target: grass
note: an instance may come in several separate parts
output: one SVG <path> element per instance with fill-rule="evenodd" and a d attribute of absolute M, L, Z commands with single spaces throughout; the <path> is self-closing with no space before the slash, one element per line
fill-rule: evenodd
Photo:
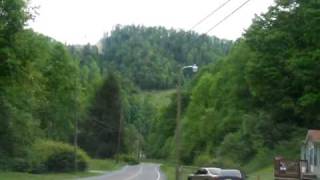
<path fill-rule="evenodd" d="M 75 179 L 81 177 L 85 177 L 99 175 L 98 173 L 83 172 L 77 173 L 64 173 L 46 174 L 31 174 L 27 173 L 11 172 L 0 172 L 0 179 L 20 180 L 32 179 L 33 180 L 47 180 L 66 179 Z"/>
<path fill-rule="evenodd" d="M 21 180 L 31 179 L 34 180 L 54 180 L 58 179 L 60 180 L 71 179 L 75 179 L 80 177 L 84 177 L 95 176 L 99 175 L 102 173 L 98 173 L 90 172 L 90 170 L 107 171 L 115 170 L 120 168 L 123 164 L 116 163 L 114 160 L 101 160 L 93 159 L 89 161 L 89 171 L 84 172 L 70 173 L 59 173 L 39 174 L 22 173 L 18 172 L 0 172 L 0 179 Z"/>
<path fill-rule="evenodd" d="M 161 164 L 161 169 L 164 174 L 166 175 L 167 179 L 168 180 L 175 180 L 175 166 L 170 164 L 163 164 L 162 166 Z M 187 179 L 189 175 L 195 172 L 197 168 L 191 167 L 183 167 L 181 175 L 182 175 L 182 179 L 185 180 Z"/>
<path fill-rule="evenodd" d="M 118 169 L 124 165 L 125 164 L 120 163 L 116 163 L 116 161 L 115 160 L 103 159 L 105 160 L 97 159 L 93 159 L 89 161 L 89 170 L 94 170 L 109 171 Z"/>
<path fill-rule="evenodd" d="M 160 167 L 162 172 L 166 175 L 167 179 L 168 180 L 175 180 L 175 168 L 173 166 L 165 165 L 161 165 L 161 167 Z"/>
<path fill-rule="evenodd" d="M 160 110 L 161 108 L 166 107 L 170 104 L 171 100 L 172 93 L 173 94 L 174 94 L 176 90 L 172 89 L 173 90 L 169 90 L 145 91 L 141 93 L 142 97 L 146 97 L 150 98 L 150 102 L 156 107 Z"/>
<path fill-rule="evenodd" d="M 262 169 L 252 173 L 248 175 L 248 180 L 273 180 L 274 178 L 273 170 L 273 166 L 268 166 L 270 167 L 264 168 Z"/>

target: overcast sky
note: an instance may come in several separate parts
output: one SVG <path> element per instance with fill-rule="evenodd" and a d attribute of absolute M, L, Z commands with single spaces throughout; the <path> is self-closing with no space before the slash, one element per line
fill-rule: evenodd
<path fill-rule="evenodd" d="M 110 31 L 116 24 L 127 25 L 163 26 L 169 28 L 188 30 L 200 20 L 226 1 L 227 0 L 31 0 L 31 6 L 39 6 L 38 12 L 39 14 L 33 22 L 29 22 L 29 25 L 36 31 L 54 38 L 64 43 L 71 44 L 84 44 L 88 43 L 95 44 L 102 38 L 103 34 Z M 252 0 L 227 20 L 208 34 L 222 38 L 234 40 L 241 36 L 245 29 L 250 25 L 255 14 L 259 14 L 267 11 L 268 7 L 273 4 L 273 0 Z M 227 5 L 203 23 L 194 29 L 199 33 L 204 33 L 227 15 L 247 0 L 231 0 Z"/>

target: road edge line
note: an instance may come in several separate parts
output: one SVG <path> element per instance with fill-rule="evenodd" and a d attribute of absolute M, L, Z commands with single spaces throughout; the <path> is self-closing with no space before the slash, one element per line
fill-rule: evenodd
<path fill-rule="evenodd" d="M 157 180 L 160 180 L 161 175 L 160 172 L 160 165 L 157 169 L 156 167 L 157 173 Z"/>

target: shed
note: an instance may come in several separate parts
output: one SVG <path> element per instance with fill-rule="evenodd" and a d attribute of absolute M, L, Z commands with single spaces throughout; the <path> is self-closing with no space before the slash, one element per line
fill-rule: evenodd
<path fill-rule="evenodd" d="M 307 172 L 308 173 L 309 173 L 317 175 L 318 178 L 320 178 L 320 130 L 308 130 L 308 132 L 301 148 L 301 158 L 302 160 L 306 160 L 308 165 Z"/>

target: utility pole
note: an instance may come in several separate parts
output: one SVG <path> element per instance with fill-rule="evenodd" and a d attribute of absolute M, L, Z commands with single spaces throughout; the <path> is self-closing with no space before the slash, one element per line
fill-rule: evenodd
<path fill-rule="evenodd" d="M 183 74 L 182 70 L 183 69 L 179 70 L 178 80 L 177 89 L 177 106 L 176 123 L 176 133 L 175 131 L 176 139 L 176 170 L 175 168 L 176 174 L 176 180 L 180 180 L 180 125 L 181 107 L 181 82 L 182 72 Z"/>
<path fill-rule="evenodd" d="M 181 83 L 183 75 L 183 70 L 187 68 L 192 68 L 193 72 L 197 72 L 198 68 L 198 66 L 194 64 L 195 65 L 189 66 L 185 66 L 180 69 L 179 70 L 177 86 L 177 105 L 176 124 L 175 137 L 176 153 L 176 165 L 175 170 L 176 180 L 181 180 L 180 173 L 181 167 L 180 169 L 181 164 L 180 160 L 181 148 L 180 146 L 181 142 L 180 143 L 181 136 L 180 138 L 181 132 L 181 122 L 180 124 L 181 118 Z"/>
<path fill-rule="evenodd" d="M 78 169 L 77 158 L 77 152 L 78 142 L 77 144 L 78 140 L 78 118 L 75 112 L 75 123 L 74 127 L 75 125 L 74 130 L 74 170 L 76 173 Z"/>
<path fill-rule="evenodd" d="M 77 95 L 78 97 L 78 86 L 77 88 L 78 84 L 77 79 L 75 79 L 75 85 L 74 100 L 74 104 L 75 102 L 74 107 L 74 171 L 76 172 L 78 171 L 77 156 L 78 140 L 78 113 L 77 115 L 78 100 Z"/>
<path fill-rule="evenodd" d="M 140 161 L 140 139 L 139 138 L 141 137 L 138 137 L 137 144 L 137 159 L 139 163 Z"/>
<path fill-rule="evenodd" d="M 119 157 L 121 142 L 121 136 L 122 128 L 123 114 L 122 109 L 121 107 L 120 114 L 119 122 L 118 135 L 118 139 L 116 152 L 117 158 L 116 156 L 116 161 L 119 162 Z"/>

